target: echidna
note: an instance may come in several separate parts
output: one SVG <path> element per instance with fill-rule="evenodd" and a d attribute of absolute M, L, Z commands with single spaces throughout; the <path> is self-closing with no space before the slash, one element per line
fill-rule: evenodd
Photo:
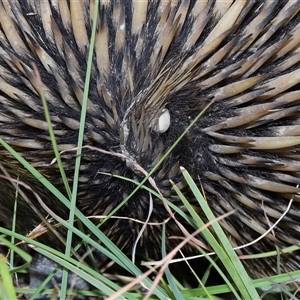
<path fill-rule="evenodd" d="M 300 2 L 293 1 L 100 1 L 98 19 L 94 20 L 95 1 L 39 0 L 1 0 L 0 8 L 0 136 L 58 188 L 61 192 L 66 193 L 57 164 L 50 164 L 54 157 L 42 103 L 37 85 L 35 66 L 42 80 L 54 131 L 60 151 L 76 148 L 92 25 L 97 22 L 84 140 L 84 145 L 91 146 L 83 149 L 78 195 L 78 208 L 86 215 L 107 215 L 134 190 L 135 185 L 112 174 L 141 181 L 145 176 L 137 166 L 149 172 L 189 125 L 208 104 L 213 102 L 197 122 L 184 136 L 152 176 L 162 195 L 177 205 L 183 205 L 171 187 L 170 179 L 180 187 L 194 206 L 198 205 L 189 192 L 178 166 L 184 166 L 203 189 L 208 203 L 217 217 L 235 209 L 237 212 L 220 222 L 235 245 L 242 245 L 254 240 L 265 232 L 285 213 L 284 217 L 267 236 L 241 251 L 246 254 L 283 248 L 300 242 L 300 199 L 299 195 L 300 165 L 300 88 Z M 146 220 L 149 209 L 149 193 L 140 189 L 116 214 L 128 218 L 107 220 L 102 229 L 113 242 L 129 254 L 138 235 L 142 225 L 128 219 Z M 0 148 L 0 162 L 12 177 L 30 186 L 55 213 L 67 219 L 69 213 L 48 191 L 3 148 Z M 147 226 L 138 245 L 140 255 L 154 259 L 161 258 L 161 226 Z M 0 177 L 0 219 L 6 227 L 11 227 L 15 190 L 9 180 Z M 19 192 L 18 196 L 17 231 L 24 234 L 29 232 L 41 221 Z M 276 273 L 276 256 L 256 262 L 247 261 L 250 274 L 255 277 Z M 170 216 L 160 199 L 153 199 L 155 204 L 149 221 L 161 223 Z M 71 183 L 74 172 L 75 151 L 68 151 L 61 154 L 65 171 Z M 294 270 L 300 267 L 299 255 L 283 255 L 281 261 L 283 270 Z M 172 219 L 167 224 L 167 235 L 181 237 L 182 233 Z M 167 250 L 172 249 L 180 240 L 168 239 Z M 36 201 L 31 192 L 20 186 L 32 201 Z M 120 156 L 97 151 L 91 148 L 97 148 Z M 286 212 L 291 198 L 291 208 Z"/>

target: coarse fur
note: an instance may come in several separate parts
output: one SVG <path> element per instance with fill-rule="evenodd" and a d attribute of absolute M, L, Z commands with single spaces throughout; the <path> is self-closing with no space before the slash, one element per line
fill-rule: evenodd
<path fill-rule="evenodd" d="M 217 217 L 236 209 L 234 214 L 220 222 L 230 237 L 233 245 L 242 245 L 253 241 L 269 229 L 284 213 L 291 198 L 293 202 L 287 214 L 268 235 L 249 247 L 239 250 L 239 254 L 251 254 L 280 249 L 300 242 L 300 206 L 299 202 L 300 140 L 300 63 L 300 4 L 295 1 L 168 1 L 101 1 L 98 20 L 93 20 L 95 1 L 39 0 L 2 0 L 0 6 L 0 137 L 9 144 L 61 191 L 66 194 L 57 164 L 50 164 L 54 156 L 37 84 L 35 65 L 42 80 L 53 127 L 60 151 L 69 150 L 77 146 L 78 133 L 92 24 L 97 21 L 97 26 L 85 129 L 84 144 L 123 156 L 111 155 L 88 148 L 83 149 L 77 201 L 78 207 L 86 216 L 107 215 L 136 188 L 133 183 L 105 174 L 120 175 L 140 182 L 144 177 L 137 165 L 150 172 L 187 127 L 212 100 L 211 106 L 181 140 L 152 177 L 162 194 L 178 206 L 183 205 L 171 187 L 170 178 L 177 184 L 189 199 L 191 204 L 198 205 L 191 195 L 181 174 L 179 166 L 183 166 L 190 172 L 197 183 L 203 186 L 208 203 Z M 113 242 L 129 254 L 143 225 L 128 219 L 146 221 L 149 209 L 149 193 L 141 189 L 116 213 L 124 219 L 111 219 L 101 228 Z M 0 147 L 0 162 L 13 178 L 25 183 L 57 214 L 64 218 L 68 218 L 68 210 L 4 149 Z M 148 225 L 138 245 L 138 252 L 143 258 L 160 259 L 162 226 Z M 0 177 L 0 221 L 10 228 L 16 190 L 7 179 Z M 42 221 L 19 192 L 17 219 L 17 231 L 25 235 Z M 251 275 L 257 277 L 277 273 L 275 256 L 261 260 L 245 262 Z M 160 223 L 170 217 L 161 199 L 155 199 L 150 223 Z M 71 184 L 74 172 L 75 150 L 61 153 L 63 166 Z M 298 254 L 280 256 L 281 268 L 285 271 L 300 269 L 300 259 Z M 167 224 L 167 236 L 183 237 L 183 234 L 172 218 Z M 164 112 L 170 113 L 170 123 L 164 133 L 157 124 Z M 43 212 L 32 193 L 20 185 L 20 187 L 39 211 Z M 169 238 L 166 250 L 172 250 L 182 239 Z M 40 239 L 49 244 L 52 238 L 47 235 Z M 197 252 L 192 246 L 186 246 L 187 253 Z"/>

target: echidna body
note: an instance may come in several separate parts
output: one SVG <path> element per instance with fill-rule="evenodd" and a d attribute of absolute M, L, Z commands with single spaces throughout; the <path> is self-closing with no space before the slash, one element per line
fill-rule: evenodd
<path fill-rule="evenodd" d="M 208 202 L 217 217 L 236 209 L 234 214 L 220 222 L 234 245 L 243 245 L 256 239 L 267 231 L 282 215 L 286 214 L 273 230 L 262 239 L 239 251 L 244 254 L 252 254 L 300 243 L 299 173 L 300 169 L 300 89 L 300 4 L 296 1 L 101 1 L 98 19 L 94 20 L 95 1 L 72 1 L 6 0 L 0 2 L 0 136 L 58 188 L 61 192 L 66 193 L 57 164 L 50 164 L 54 157 L 40 94 L 40 85 L 34 65 L 41 78 L 56 138 L 67 177 L 71 183 L 74 173 L 75 151 L 66 151 L 76 147 L 93 22 L 97 23 L 85 128 L 84 145 L 89 147 L 83 149 L 78 194 L 78 207 L 86 216 L 107 215 L 135 189 L 135 184 L 113 175 L 117 175 L 141 182 L 145 175 L 140 169 L 150 172 L 188 126 L 210 102 L 209 107 L 151 176 L 163 196 L 179 206 L 183 205 L 172 188 L 170 179 L 176 183 L 194 206 L 198 205 L 183 180 L 179 166 L 184 166 L 203 189 Z M 27 185 L 19 185 L 25 195 L 18 193 L 17 231 L 26 234 L 42 221 L 24 198 L 27 194 L 38 211 L 43 211 L 30 189 L 55 213 L 64 218 L 68 217 L 68 211 L 26 170 L 2 147 L 0 153 L 1 164 L 13 178 Z M 108 220 L 101 230 L 129 255 L 143 225 L 132 220 L 146 221 L 149 210 L 149 193 L 141 189 L 115 214 L 124 218 Z M 154 259 L 160 258 L 162 227 L 148 225 L 138 244 L 138 251 L 142 256 Z M 7 178 L 0 177 L 0 221 L 10 228 L 16 190 Z M 275 256 L 264 260 L 248 261 L 250 275 L 256 277 L 277 273 Z M 149 223 L 161 223 L 170 217 L 161 199 L 155 199 Z M 168 251 L 181 241 L 182 232 L 171 217 L 167 225 L 167 235 L 179 238 L 167 240 Z M 282 270 L 294 270 L 300 267 L 299 255 L 281 255 Z M 192 247 L 186 247 L 186 252 L 197 251 Z M 286 212 L 291 198 L 291 208 Z"/>

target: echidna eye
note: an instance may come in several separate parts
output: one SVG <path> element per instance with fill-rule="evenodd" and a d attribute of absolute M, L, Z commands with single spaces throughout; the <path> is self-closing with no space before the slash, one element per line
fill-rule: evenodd
<path fill-rule="evenodd" d="M 156 123 L 155 128 L 154 126 L 154 131 L 162 134 L 168 130 L 170 126 L 170 114 L 168 109 L 163 109 L 161 114 Z"/>

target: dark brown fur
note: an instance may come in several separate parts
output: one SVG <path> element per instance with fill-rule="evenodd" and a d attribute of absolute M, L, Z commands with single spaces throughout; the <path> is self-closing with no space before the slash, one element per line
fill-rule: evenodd
<path fill-rule="evenodd" d="M 137 164 L 149 173 L 160 158 L 210 101 L 215 101 L 184 137 L 152 176 L 162 194 L 178 206 L 182 205 L 172 188 L 169 178 L 179 185 L 191 203 L 197 206 L 182 177 L 179 166 L 184 166 L 204 189 L 209 204 L 217 217 L 235 209 L 236 213 L 221 222 L 234 244 L 243 245 L 259 237 L 275 223 L 286 210 L 289 200 L 294 199 L 291 208 L 275 229 L 256 243 L 238 252 L 246 255 L 286 247 L 300 242 L 299 172 L 300 168 L 299 146 L 300 142 L 299 84 L 300 80 L 299 4 L 294 1 L 267 2 L 263 1 L 237 1 L 229 8 L 223 2 L 181 1 L 177 4 L 156 1 L 152 2 L 113 1 L 101 5 L 93 61 L 84 140 L 84 144 L 123 156 L 119 157 L 87 148 L 83 148 L 78 194 L 78 208 L 87 216 L 108 214 L 134 190 L 135 184 L 103 173 L 120 175 L 140 182 L 145 176 L 136 168 Z M 93 13 L 87 1 L 59 1 L 51 3 L 47 1 L 12 1 L 0 1 L 0 137 L 16 150 L 62 192 L 66 194 L 57 165 L 50 163 L 54 157 L 33 67 L 35 63 L 43 83 L 53 126 L 60 151 L 76 148 Z M 0 162 L 13 178 L 25 183 L 57 214 L 64 218 L 68 217 L 68 210 L 2 147 L 0 151 Z M 102 228 L 109 238 L 126 252 L 131 253 L 133 244 L 141 228 L 141 224 L 125 219 L 111 219 Z M 120 216 L 145 221 L 149 210 L 149 193 L 141 189 L 116 213 Z M 137 250 L 142 256 L 155 259 L 161 257 L 161 226 L 147 226 Z M 0 219 L 6 227 L 10 227 L 16 190 L 8 180 L 0 177 Z M 19 192 L 18 203 L 17 231 L 23 234 L 30 232 L 41 220 Z M 276 256 L 263 260 L 246 262 L 252 275 L 258 277 L 276 273 Z M 155 199 L 150 222 L 161 222 L 170 216 L 160 199 Z M 71 184 L 74 172 L 75 151 L 61 154 L 67 177 Z M 298 269 L 300 260 L 297 254 L 281 256 L 282 269 L 290 271 Z M 170 112 L 171 125 L 164 133 L 155 125 L 165 108 Z M 167 224 L 167 236 L 183 236 L 181 231 L 172 219 Z M 43 212 L 33 193 L 21 185 L 20 187 L 39 211 Z M 169 239 L 167 245 L 168 252 L 179 242 L 175 239 Z"/>

